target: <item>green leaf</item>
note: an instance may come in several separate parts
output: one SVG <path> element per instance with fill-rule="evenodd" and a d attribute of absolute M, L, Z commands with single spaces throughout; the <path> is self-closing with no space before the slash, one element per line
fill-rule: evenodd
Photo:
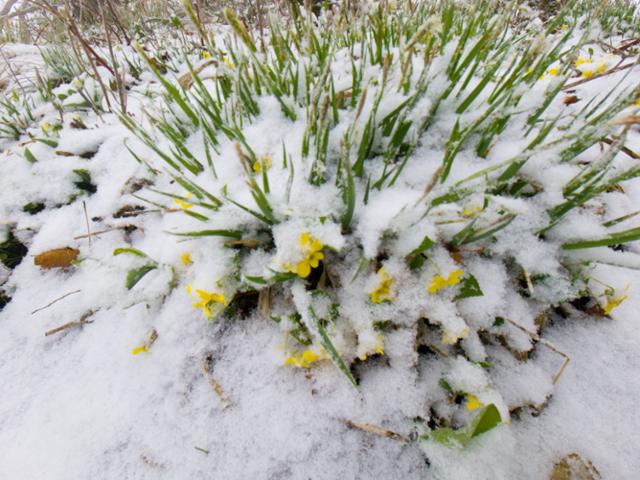
<path fill-rule="evenodd" d="M 186 232 L 182 232 L 178 233 L 170 232 L 172 235 L 179 236 L 194 237 L 215 236 L 219 236 L 232 238 L 240 240 L 242 237 L 242 232 L 237 230 L 227 230 L 221 229 L 219 230 L 206 230 Z"/>
<path fill-rule="evenodd" d="M 327 351 L 332 361 L 336 366 L 347 378 L 357 390 L 358 387 L 357 382 L 342 359 L 330 339 L 330 338 L 322 321 L 316 314 L 312 306 L 309 306 L 309 312 L 315 323 L 315 327 L 320 337 L 322 347 Z"/>
<path fill-rule="evenodd" d="M 25 147 L 24 152 L 23 152 L 26 159 L 31 163 L 36 163 L 37 161 L 37 159 L 29 149 L 30 148 Z"/>
<path fill-rule="evenodd" d="M 133 248 L 118 248 L 113 251 L 113 255 L 116 256 L 125 253 L 133 255 L 144 258 L 150 258 L 147 254 L 137 249 Z"/>
<path fill-rule="evenodd" d="M 476 278 L 473 275 L 469 274 L 462 279 L 460 288 L 460 292 L 455 298 L 455 300 L 458 300 L 471 297 L 483 296 L 484 295 Z"/>
<path fill-rule="evenodd" d="M 435 245 L 435 242 L 427 236 L 425 236 L 420 245 L 413 250 L 406 256 L 406 260 L 409 265 L 410 269 L 415 269 L 419 268 L 423 265 L 424 261 L 424 257 L 422 255 L 423 252 L 429 249 Z"/>
<path fill-rule="evenodd" d="M 627 243 L 633 241 L 640 240 L 640 227 L 634 228 L 615 233 L 607 237 L 594 240 L 587 240 L 565 243 L 561 246 L 565 250 L 572 250 L 592 248 L 616 245 Z"/>
<path fill-rule="evenodd" d="M 127 289 L 131 289 L 148 273 L 153 270 L 157 268 L 157 263 L 150 263 L 140 267 L 130 270 L 127 274 L 125 285 Z"/>
<path fill-rule="evenodd" d="M 498 410 L 494 404 L 490 404 L 479 412 L 469 424 L 462 428 L 457 430 L 449 428 L 440 428 L 433 431 L 426 436 L 437 442 L 450 447 L 457 446 L 464 447 L 474 438 L 494 428 L 500 424 L 502 419 Z"/>

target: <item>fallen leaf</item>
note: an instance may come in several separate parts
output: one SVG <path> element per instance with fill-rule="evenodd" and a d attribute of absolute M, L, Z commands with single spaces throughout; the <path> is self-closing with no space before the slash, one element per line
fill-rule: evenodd
<path fill-rule="evenodd" d="M 571 96 L 567 96 L 563 99 L 563 103 L 566 105 L 570 105 L 578 102 L 579 100 L 579 98 L 575 95 L 569 95 Z"/>
<path fill-rule="evenodd" d="M 576 453 L 570 453 L 555 464 L 550 480 L 601 480 L 601 475 L 592 463 Z"/>
<path fill-rule="evenodd" d="M 69 267 L 74 260 L 76 260 L 79 254 L 79 250 L 68 247 L 53 249 L 35 256 L 34 263 L 44 269 L 59 268 L 64 268 Z"/>

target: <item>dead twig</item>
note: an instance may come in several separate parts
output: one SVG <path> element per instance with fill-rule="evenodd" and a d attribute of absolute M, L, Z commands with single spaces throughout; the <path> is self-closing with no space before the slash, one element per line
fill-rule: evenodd
<path fill-rule="evenodd" d="M 91 238 L 92 234 L 91 233 L 89 219 L 86 206 L 86 202 L 82 201 L 87 231 L 87 235 L 89 246 L 90 248 L 92 244 Z"/>
<path fill-rule="evenodd" d="M 62 296 L 55 299 L 48 304 L 35 310 L 31 312 L 32 315 L 51 306 L 61 300 L 65 298 L 74 294 L 79 293 L 82 291 L 80 289 L 68 293 L 63 295 Z"/>
<path fill-rule="evenodd" d="M 370 433 L 397 441 L 406 444 L 411 443 L 409 438 L 395 432 L 388 430 L 382 428 L 371 424 L 365 423 L 357 423 L 346 419 L 342 421 L 347 427 L 364 431 Z"/>
<path fill-rule="evenodd" d="M 212 367 L 213 359 L 211 354 L 205 355 L 202 365 L 202 369 L 204 374 L 214 391 L 221 401 L 223 405 L 223 409 L 229 408 L 232 404 L 222 387 L 215 379 L 212 374 Z"/>
<path fill-rule="evenodd" d="M 45 332 L 44 336 L 49 336 L 59 332 L 67 330 L 73 328 L 81 327 L 87 324 L 93 323 L 93 320 L 86 320 L 96 312 L 90 311 L 82 316 L 79 321 L 74 321 L 66 323 L 62 325 L 49 330 Z"/>
<path fill-rule="evenodd" d="M 623 146 L 620 150 L 631 158 L 636 159 L 640 159 L 640 154 L 639 154 L 625 146 Z M 615 142 L 612 139 L 608 138 L 603 138 L 602 142 L 608 144 L 606 145 L 611 145 Z"/>
<path fill-rule="evenodd" d="M 521 325 L 516 322 L 512 320 L 507 318 L 506 320 L 513 325 L 531 337 L 535 341 L 541 343 L 554 352 L 564 357 L 564 362 L 554 376 L 552 380 L 552 384 L 555 385 L 564 371 L 570 360 L 570 358 L 568 355 L 561 351 L 550 342 L 545 339 L 541 338 L 538 334 L 530 331 Z"/>

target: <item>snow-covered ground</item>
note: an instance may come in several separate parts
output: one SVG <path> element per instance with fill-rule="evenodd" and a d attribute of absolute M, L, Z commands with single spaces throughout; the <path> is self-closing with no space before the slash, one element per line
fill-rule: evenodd
<path fill-rule="evenodd" d="M 188 252 L 215 274 L 223 261 L 206 251 L 165 233 L 186 224 L 180 208 L 170 212 L 149 211 L 137 216 L 122 215 L 123 209 L 147 194 L 141 181 L 148 174 L 146 167 L 133 160 L 126 147 L 136 142 L 114 114 L 83 116 L 87 129 L 72 128 L 68 117 L 55 149 L 42 143 L 27 143 L 36 163 L 24 161 L 24 143 L 6 141 L 0 159 L 0 223 L 30 248 L 27 257 L 12 271 L 0 265 L 0 282 L 9 288 L 12 298 L 0 315 L 0 479 L 256 479 L 548 479 L 555 463 L 574 451 L 592 462 L 605 480 L 633 480 L 640 476 L 638 397 L 640 393 L 640 284 L 637 270 L 600 264 L 590 275 L 622 292 L 628 284 L 628 298 L 612 311 L 611 318 L 574 312 L 568 320 L 558 316 L 544 329 L 544 338 L 571 359 L 556 385 L 550 383 L 564 358 L 540 344 L 528 363 L 515 362 L 505 349 L 495 346 L 487 352 L 493 363 L 491 379 L 506 406 L 549 401 L 536 417 L 528 409 L 459 450 L 414 437 L 425 415 L 425 406 L 438 397 L 443 362 L 433 363 L 428 356 L 414 356 L 412 330 L 401 327 L 385 336 L 384 350 L 391 363 L 379 358 L 361 365 L 357 390 L 328 362 L 320 362 L 312 369 L 283 368 L 283 332 L 256 312 L 247 318 L 207 322 L 185 292 L 189 272 L 183 255 Z M 124 281 L 132 263 L 145 261 L 126 255 L 113 256 L 114 249 L 132 246 L 149 254 L 161 265 L 130 290 Z M 43 269 L 33 263 L 36 255 L 63 246 L 78 249 L 80 262 L 70 269 Z M 607 219 L 619 217 L 640 206 L 640 179 L 624 183 L 624 192 L 609 201 Z M 578 86 L 575 94 L 584 100 L 612 87 L 627 71 Z M 603 247 L 587 254 L 632 264 L 640 251 L 634 245 L 624 254 Z M 257 123 L 271 125 L 275 137 L 288 135 L 282 116 L 267 112 Z M 78 190 L 79 170 L 89 168 L 96 193 L 86 197 Z M 351 423 L 374 425 L 403 436 L 392 438 L 353 427 Z M 627 147 L 640 152 L 640 131 L 637 124 L 630 127 Z M 139 113 L 146 84 L 131 92 L 130 109 Z M 21 208 L 28 203 L 42 202 L 46 208 L 32 216 Z M 152 330 L 158 335 L 146 352 L 131 354 L 148 340 Z M 255 130 L 255 144 L 278 143 Z M 640 67 L 635 66 L 624 82 L 637 83 Z M 56 332 L 50 331 L 69 322 L 87 322 Z M 180 287 L 170 289 L 174 268 Z M 378 213 L 373 206 L 368 214 L 373 225 Z M 50 107 L 43 107 L 43 117 L 56 115 Z M 451 359 L 451 369 L 464 368 Z M 300 198 L 303 206 L 315 200 Z M 29 55 L 25 63 L 38 62 Z"/>

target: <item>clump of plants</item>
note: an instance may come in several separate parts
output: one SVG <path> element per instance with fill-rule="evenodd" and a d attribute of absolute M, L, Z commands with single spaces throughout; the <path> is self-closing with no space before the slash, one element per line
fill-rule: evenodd
<path fill-rule="evenodd" d="M 153 57 L 141 47 L 137 49 L 162 88 L 164 100 L 141 121 L 125 114 L 120 119 L 157 156 L 152 166 L 147 155 L 131 151 L 155 176 L 155 187 L 148 189 L 184 212 L 183 228 L 169 233 L 189 239 L 182 257 L 185 292 L 206 319 L 255 310 L 272 319 L 285 338 L 284 364 L 305 370 L 330 361 L 356 389 L 358 364 L 391 356 L 386 340 L 399 330 L 411 332 L 410 350 L 448 361 L 440 383 L 441 399 L 433 405 L 427 436 L 441 442 L 461 444 L 507 420 L 514 410 L 491 384 L 492 352 L 502 349 L 523 362 L 542 344 L 558 354 L 557 382 L 569 358 L 542 337 L 547 321 L 568 308 L 606 316 L 624 300 L 626 293 L 609 286 L 602 290 L 579 252 L 596 247 L 624 248 L 626 243 L 640 239 L 640 228 L 628 224 L 631 217 L 605 220 L 606 199 L 640 174 L 624 144 L 630 125 L 619 119 L 638 111 L 640 90 L 626 79 L 636 59 L 631 53 L 612 58 L 591 49 L 593 26 L 612 25 L 614 3 L 602 12 L 583 2 L 570 2 L 546 24 L 523 25 L 521 4 L 484 1 L 471 3 L 441 2 L 372 3 L 358 11 L 324 10 L 318 18 L 291 1 L 290 20 L 272 18 L 263 34 L 251 32 L 230 9 L 225 14 L 232 33 L 221 41 L 201 29 L 202 48 L 183 52 L 181 75 L 161 70 Z M 614 72 L 622 72 L 613 88 L 582 99 L 576 87 Z M 575 234 L 572 226 L 582 222 L 593 226 L 591 238 Z M 450 405 L 460 405 L 463 415 Z"/>

